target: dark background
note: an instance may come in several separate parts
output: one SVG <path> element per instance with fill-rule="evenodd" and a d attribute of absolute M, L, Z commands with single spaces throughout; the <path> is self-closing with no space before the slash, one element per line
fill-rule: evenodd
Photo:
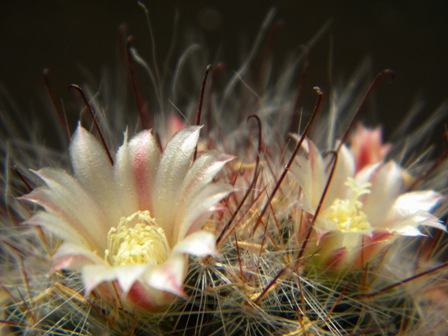
<path fill-rule="evenodd" d="M 160 55 L 166 55 L 168 43 L 173 30 L 173 19 L 176 7 L 180 14 L 179 28 L 188 27 L 203 31 L 207 45 L 212 51 L 221 46 L 226 58 L 233 59 L 240 35 L 245 35 L 248 41 L 254 38 L 266 13 L 274 5 L 277 9 L 276 18 L 285 20 L 286 26 L 278 35 L 275 47 L 276 52 L 290 51 L 309 40 L 323 25 L 331 20 L 330 28 L 310 54 L 311 67 L 308 85 L 318 84 L 325 88 L 328 83 L 328 64 L 332 50 L 333 78 L 348 77 L 366 56 L 371 56 L 373 73 L 386 68 L 392 68 L 398 76 L 392 85 L 381 84 L 375 92 L 375 107 L 379 121 L 385 122 L 387 135 L 392 131 L 410 108 L 418 94 L 426 104 L 425 113 L 429 116 L 448 96 L 448 18 L 444 1 L 246 1 L 196 1 L 154 0 L 147 3 L 156 37 L 157 49 Z M 126 23 L 130 32 L 136 36 L 139 49 L 144 57 L 150 54 L 148 30 L 143 10 L 132 0 L 108 1 L 104 0 L 90 1 L 85 0 L 7 1 L 1 0 L 0 5 L 0 83 L 17 104 L 19 112 L 39 116 L 47 108 L 42 73 L 42 68 L 51 67 L 55 94 L 67 101 L 71 101 L 67 86 L 71 83 L 81 83 L 86 79 L 84 69 L 98 80 L 105 66 L 114 66 L 117 61 L 120 25 Z M 211 28 L 202 22 L 206 8 L 215 9 L 219 15 Z M 443 124 L 435 132 L 435 140 L 443 142 Z"/>

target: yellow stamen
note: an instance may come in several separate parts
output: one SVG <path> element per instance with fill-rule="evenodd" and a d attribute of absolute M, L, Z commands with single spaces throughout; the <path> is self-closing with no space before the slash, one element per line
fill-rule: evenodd
<path fill-rule="evenodd" d="M 170 249 L 164 230 L 158 226 L 155 219 L 151 217 L 149 211 L 139 211 L 126 218 L 122 217 L 117 227 L 112 227 L 108 233 L 108 248 L 105 252 L 105 258 L 114 266 L 134 264 L 143 264 L 158 265 L 167 260 Z"/>
<path fill-rule="evenodd" d="M 330 207 L 323 212 L 323 217 L 336 223 L 337 229 L 344 232 L 360 232 L 368 230 L 371 228 L 366 215 L 362 210 L 363 204 L 358 200 L 360 196 L 370 193 L 371 183 L 367 182 L 362 184 L 358 184 L 355 179 L 349 177 L 346 182 L 345 185 L 351 189 L 352 195 L 350 199 L 336 199 Z"/>

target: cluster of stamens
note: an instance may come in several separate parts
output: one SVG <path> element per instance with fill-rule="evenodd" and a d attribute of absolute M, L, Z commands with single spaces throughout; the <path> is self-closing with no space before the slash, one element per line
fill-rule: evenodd
<path fill-rule="evenodd" d="M 112 266 L 117 266 L 135 264 L 141 264 L 158 265 L 166 261 L 170 252 L 170 248 L 163 228 L 157 225 L 156 220 L 150 216 L 149 211 L 139 211 L 126 218 L 122 217 L 117 227 L 112 227 L 108 233 L 108 248 L 105 252 L 105 257 Z"/>
<path fill-rule="evenodd" d="M 337 230 L 344 232 L 362 232 L 370 229 L 371 228 L 366 215 L 362 210 L 363 204 L 359 199 L 362 195 L 369 194 L 370 192 L 371 183 L 367 182 L 360 184 L 353 178 L 349 177 L 345 183 L 346 186 L 350 188 L 351 192 L 351 197 L 348 199 L 336 199 L 329 208 L 324 211 L 323 217 L 336 223 Z"/>

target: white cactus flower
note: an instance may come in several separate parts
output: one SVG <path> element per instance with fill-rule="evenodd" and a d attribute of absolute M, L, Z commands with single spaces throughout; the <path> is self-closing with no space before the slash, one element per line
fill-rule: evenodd
<path fill-rule="evenodd" d="M 215 151 L 206 152 L 193 162 L 193 154 L 198 143 L 200 127 L 186 127 L 175 134 L 161 154 L 156 140 L 149 130 L 142 131 L 129 140 L 126 132 L 124 142 L 115 155 L 115 163 L 111 164 L 104 149 L 94 136 L 79 125 L 73 136 L 69 150 L 74 174 L 51 168 L 43 168 L 35 173 L 47 184 L 34 190 L 22 198 L 44 207 L 26 222 L 41 226 L 60 238 L 62 243 L 53 257 L 52 268 L 80 271 L 87 295 L 95 288 L 107 296 L 106 283 L 115 284 L 122 301 L 134 307 L 150 309 L 171 303 L 175 296 L 184 296 L 183 283 L 188 267 L 188 254 L 196 256 L 216 255 L 215 234 L 201 228 L 212 212 L 218 209 L 217 204 L 233 190 L 229 185 L 211 182 L 214 177 L 232 157 Z"/>
<path fill-rule="evenodd" d="M 407 173 L 393 161 L 370 163 L 357 172 L 354 155 L 344 144 L 337 155 L 337 163 L 324 200 L 314 225 L 312 238 L 308 245 L 308 253 L 315 255 L 314 259 L 330 268 L 344 268 L 362 265 L 371 260 L 389 243 L 400 236 L 414 236 L 423 235 L 418 226 L 424 225 L 447 231 L 446 227 L 430 212 L 444 196 L 432 190 L 406 192 Z M 309 227 L 330 176 L 332 155 L 324 158 L 312 142 L 307 140 L 304 145 L 306 156 L 297 158 L 301 172 L 297 176 L 303 195 L 302 202 L 304 209 L 311 216 L 307 216 L 302 229 Z"/>

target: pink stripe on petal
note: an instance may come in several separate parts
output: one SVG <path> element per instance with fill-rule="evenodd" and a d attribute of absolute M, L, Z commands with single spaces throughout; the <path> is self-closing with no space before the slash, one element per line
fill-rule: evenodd
<path fill-rule="evenodd" d="M 136 281 L 131 288 L 127 294 L 126 297 L 127 302 L 131 303 L 135 308 L 145 310 L 152 310 L 158 308 L 162 305 L 170 303 L 174 298 L 173 294 L 165 292 L 161 292 L 156 296 L 154 292 L 152 296 L 150 293 L 152 292 L 149 288 L 138 281 Z"/>
<path fill-rule="evenodd" d="M 161 155 L 157 143 L 150 130 L 144 130 L 136 135 L 129 143 L 130 157 L 133 172 L 135 188 L 138 199 L 138 206 L 139 210 L 148 210 L 152 212 L 153 208 L 153 201 L 152 197 L 157 171 Z"/>

